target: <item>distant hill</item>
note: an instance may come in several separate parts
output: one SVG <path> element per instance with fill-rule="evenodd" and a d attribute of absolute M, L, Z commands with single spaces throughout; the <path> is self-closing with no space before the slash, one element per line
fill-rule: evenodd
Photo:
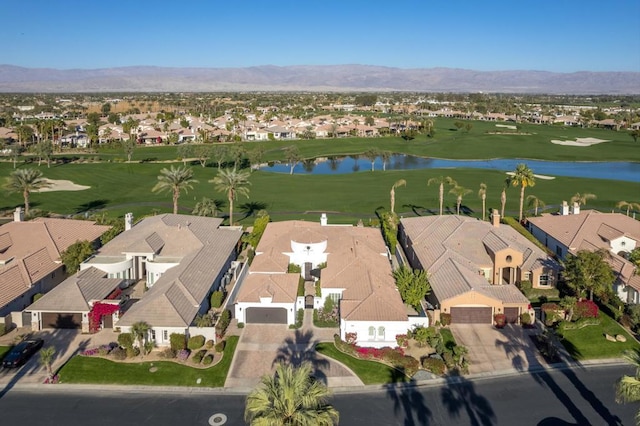
<path fill-rule="evenodd" d="M 0 64 L 0 92 L 207 92 L 230 91 L 405 91 L 428 92 L 480 92 L 572 94 L 640 94 L 640 72 L 587 72 L 559 73 L 540 71 L 479 71 L 447 68 L 409 69 L 361 65 L 297 66 L 261 66 L 241 68 L 176 68 L 143 66 L 95 69 L 73 69 L 65 70 L 41 68 L 27 68 Z"/>

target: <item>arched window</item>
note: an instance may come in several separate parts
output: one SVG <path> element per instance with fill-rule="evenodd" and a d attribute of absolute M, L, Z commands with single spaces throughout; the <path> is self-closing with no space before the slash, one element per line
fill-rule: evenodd
<path fill-rule="evenodd" d="M 380 326 L 378 329 L 378 338 L 384 340 L 385 336 L 385 328 L 384 326 Z"/>
<path fill-rule="evenodd" d="M 368 334 L 370 339 L 375 339 L 376 334 L 376 330 L 375 327 L 371 326 L 368 330 Z"/>

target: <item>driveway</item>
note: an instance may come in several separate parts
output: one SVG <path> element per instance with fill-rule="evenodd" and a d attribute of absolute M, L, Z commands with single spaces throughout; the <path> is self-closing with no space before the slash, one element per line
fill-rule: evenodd
<path fill-rule="evenodd" d="M 313 367 L 315 376 L 330 387 L 345 386 L 360 386 L 364 385 L 350 370 L 338 362 L 316 353 L 314 348 L 316 344 L 322 341 L 332 341 L 335 330 L 331 329 L 321 329 L 313 327 L 309 319 L 305 318 L 305 325 L 299 330 L 290 330 L 287 325 L 275 324 L 247 324 L 241 331 L 240 339 L 224 387 L 247 388 L 252 388 L 256 386 L 263 375 L 273 373 L 278 362 L 284 362 L 298 365 L 303 362 L 310 362 Z M 310 311 L 305 313 L 310 315 Z"/>
<path fill-rule="evenodd" d="M 453 324 L 449 326 L 458 344 L 468 348 L 470 365 L 469 372 L 473 374 L 509 370 L 526 371 L 531 368 L 542 365 L 543 359 L 528 335 L 540 333 L 538 329 L 525 329 L 517 325 L 508 325 L 502 329 L 497 329 L 491 325 L 479 324 Z"/>

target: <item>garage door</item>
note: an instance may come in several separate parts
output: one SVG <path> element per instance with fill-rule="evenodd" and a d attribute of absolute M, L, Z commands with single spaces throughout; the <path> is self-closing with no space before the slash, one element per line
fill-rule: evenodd
<path fill-rule="evenodd" d="M 246 313 L 246 323 L 281 324 L 287 324 L 287 313 L 286 309 L 282 308 L 259 308 L 256 307 L 252 308 L 247 308 Z"/>
<path fill-rule="evenodd" d="M 506 307 L 505 306 L 504 311 L 506 318 L 507 323 L 514 324 L 518 322 L 519 312 L 519 308 L 517 307 Z"/>
<path fill-rule="evenodd" d="M 492 324 L 492 307 L 451 307 L 451 322 L 454 324 L 464 324 L 481 323 Z"/>
<path fill-rule="evenodd" d="M 78 329 L 81 328 L 82 317 L 82 313 L 42 313 L 42 328 Z"/>

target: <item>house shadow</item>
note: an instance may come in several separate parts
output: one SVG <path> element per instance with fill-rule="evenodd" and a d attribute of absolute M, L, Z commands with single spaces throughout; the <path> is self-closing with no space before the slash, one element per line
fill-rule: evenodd
<path fill-rule="evenodd" d="M 572 365 L 568 360 L 571 354 L 579 356 L 579 350 L 567 342 L 563 345 L 552 335 L 548 340 L 550 345 L 554 345 L 554 349 L 546 349 L 542 354 L 526 332 L 518 336 L 510 333 L 506 327 L 503 332 L 507 337 L 507 341 L 496 340 L 495 347 L 502 347 L 506 355 L 510 357 L 514 368 L 520 372 L 528 372 L 539 385 L 547 388 L 566 409 L 576 422 L 575 425 L 586 425 L 592 423 L 556 380 L 550 372 L 554 370 L 561 372 L 578 391 L 580 395 L 598 414 L 603 420 L 603 424 L 614 425 L 621 425 L 620 419 L 612 414 L 608 409 L 597 397 L 579 378 L 575 373 L 574 369 L 577 365 Z M 553 417 L 541 419 L 538 425 L 571 425 L 573 424 Z M 536 353 L 545 359 L 546 368 L 537 360 Z M 511 324 L 513 328 L 518 327 Z M 555 356 L 556 352 L 560 356 Z"/>
<path fill-rule="evenodd" d="M 484 426 L 496 424 L 496 416 L 488 399 L 480 395 L 476 392 L 474 383 L 461 376 L 454 375 L 446 376 L 446 386 L 443 387 L 441 393 L 441 399 L 451 418 L 459 418 L 462 412 L 468 414 L 470 425 L 482 425 Z"/>
<path fill-rule="evenodd" d="M 407 376 L 402 368 L 390 369 L 390 376 L 388 382 L 384 387 L 386 391 L 386 395 L 393 403 L 394 416 L 402 418 L 402 424 L 405 426 L 429 425 L 432 413 L 427 406 L 423 395 L 416 386 L 416 381 L 412 378 L 407 381 Z"/>
<path fill-rule="evenodd" d="M 315 348 L 319 341 L 313 337 L 313 332 L 309 330 L 304 331 L 299 329 L 295 330 L 294 337 L 287 337 L 284 342 L 278 349 L 276 356 L 272 362 L 272 366 L 282 363 L 298 367 L 305 363 L 309 363 L 312 368 L 312 373 L 315 379 L 327 385 L 327 372 L 330 367 L 330 362 L 316 353 Z"/>

